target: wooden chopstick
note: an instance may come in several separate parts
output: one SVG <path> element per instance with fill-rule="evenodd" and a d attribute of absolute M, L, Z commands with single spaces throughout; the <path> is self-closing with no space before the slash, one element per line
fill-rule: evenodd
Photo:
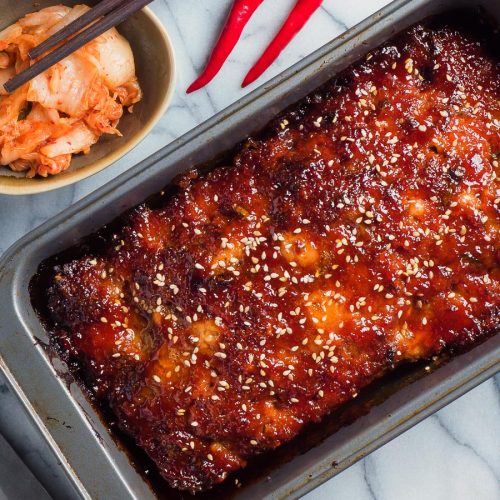
<path fill-rule="evenodd" d="M 4 89 L 10 93 L 80 48 L 111 28 L 121 23 L 136 12 L 148 4 L 153 0 L 128 0 L 119 7 L 100 19 L 56 49 L 52 52 L 9 80 L 4 85 Z"/>
<path fill-rule="evenodd" d="M 28 54 L 29 58 L 33 60 L 40 56 L 53 47 L 64 40 L 71 37 L 100 17 L 108 13 L 121 4 L 124 3 L 124 0 L 103 0 L 95 6 L 55 33 L 40 44 L 32 49 Z"/>

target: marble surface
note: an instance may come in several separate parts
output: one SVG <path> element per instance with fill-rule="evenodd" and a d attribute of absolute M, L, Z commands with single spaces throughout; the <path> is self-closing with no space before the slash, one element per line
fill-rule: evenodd
<path fill-rule="evenodd" d="M 230 4 L 230 0 L 156 0 L 151 6 L 164 23 L 173 39 L 178 65 L 177 89 L 171 106 L 158 125 L 141 145 L 108 169 L 80 183 L 48 194 L 19 197 L 0 196 L 0 211 L 3 225 L 0 240 L 0 255 L 18 238 L 84 196 L 244 95 L 248 91 L 278 73 L 383 6 L 389 0 L 326 0 L 321 10 L 316 13 L 307 28 L 296 38 L 271 69 L 249 89 L 241 90 L 240 84 L 247 70 L 272 37 L 273 31 L 285 17 L 294 0 L 270 0 L 257 12 L 245 31 L 242 40 L 217 78 L 204 90 L 186 97 L 184 91 L 203 65 Z M 309 494 L 307 499 L 366 500 L 470 500 L 500 500 L 500 375 L 478 387 Z M 18 450 L 24 461 L 50 477 L 53 485 L 61 481 L 57 465 L 48 458 L 36 432 L 30 429 L 14 397 L 0 378 L 0 432 Z M 7 463 L 0 450 L 0 498 L 39 498 L 35 487 L 29 494 L 24 487 L 14 495 L 12 487 L 2 484 L 2 472 L 6 471 Z M 18 484 L 24 482 L 20 474 Z"/>
<path fill-rule="evenodd" d="M 26 498 L 31 496 L 40 500 L 50 500 L 50 497 L 46 491 L 40 484 L 3 437 L 0 434 L 0 500 L 7 500 L 11 498 Z"/>

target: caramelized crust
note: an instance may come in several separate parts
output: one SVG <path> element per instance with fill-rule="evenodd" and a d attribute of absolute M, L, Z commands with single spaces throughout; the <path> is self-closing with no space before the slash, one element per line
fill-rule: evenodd
<path fill-rule="evenodd" d="M 500 149 L 500 65 L 478 40 L 455 27 L 427 27 L 419 25 L 372 53 L 270 124 L 261 136 L 248 140 L 228 165 L 204 174 L 193 170 L 182 177 L 173 193 L 164 196 L 160 206 L 144 204 L 127 214 L 119 230 L 107 235 L 106 248 L 55 268 L 48 301 L 55 341 L 79 367 L 92 391 L 111 406 L 121 427 L 146 451 L 172 486 L 193 491 L 210 488 L 257 454 L 293 438 L 307 422 L 318 420 L 398 363 L 429 357 L 444 349 L 467 345 L 498 330 L 500 301 L 498 156 Z"/>

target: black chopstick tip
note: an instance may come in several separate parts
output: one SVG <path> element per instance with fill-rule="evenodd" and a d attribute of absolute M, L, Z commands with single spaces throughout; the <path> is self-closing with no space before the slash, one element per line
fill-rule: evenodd
<path fill-rule="evenodd" d="M 34 77 L 31 73 L 30 68 L 16 75 L 3 84 L 3 87 L 8 94 L 10 94 L 25 84 Z"/>
<path fill-rule="evenodd" d="M 13 92 L 16 88 L 15 86 L 11 85 L 9 85 L 10 80 L 3 84 L 3 86 L 4 90 L 9 94 Z"/>

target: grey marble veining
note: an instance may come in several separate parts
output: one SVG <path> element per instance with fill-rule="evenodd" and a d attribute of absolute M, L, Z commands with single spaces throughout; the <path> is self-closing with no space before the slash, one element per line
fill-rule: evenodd
<path fill-rule="evenodd" d="M 149 136 L 134 150 L 108 169 L 78 184 L 42 195 L 14 197 L 0 195 L 0 211 L 3 225 L 0 237 L 0 255 L 12 243 L 38 225 L 233 102 L 267 79 L 277 74 L 387 3 L 389 0 L 326 0 L 323 7 L 315 14 L 307 29 L 300 33 L 271 69 L 257 82 L 244 91 L 239 86 L 246 72 L 273 36 L 273 31 L 282 21 L 295 0 L 268 0 L 250 22 L 240 43 L 219 75 L 207 88 L 188 96 L 184 92 L 204 63 L 229 7 L 229 0 L 157 0 L 151 5 L 167 28 L 173 40 L 178 66 L 177 89 L 170 108 Z M 478 387 L 309 494 L 307 499 L 364 500 L 500 500 L 500 375 Z M 55 484 L 61 479 L 57 465 L 48 458 L 42 442 L 29 426 L 16 400 L 0 378 L 0 431 L 17 449 L 27 463 L 38 463 Z M 16 498 L 1 482 L 7 463 L 0 453 L 0 499 L 9 491 L 10 498 Z M 20 485 L 18 498 L 30 498 Z M 20 468 L 18 481 L 23 481 Z"/>

